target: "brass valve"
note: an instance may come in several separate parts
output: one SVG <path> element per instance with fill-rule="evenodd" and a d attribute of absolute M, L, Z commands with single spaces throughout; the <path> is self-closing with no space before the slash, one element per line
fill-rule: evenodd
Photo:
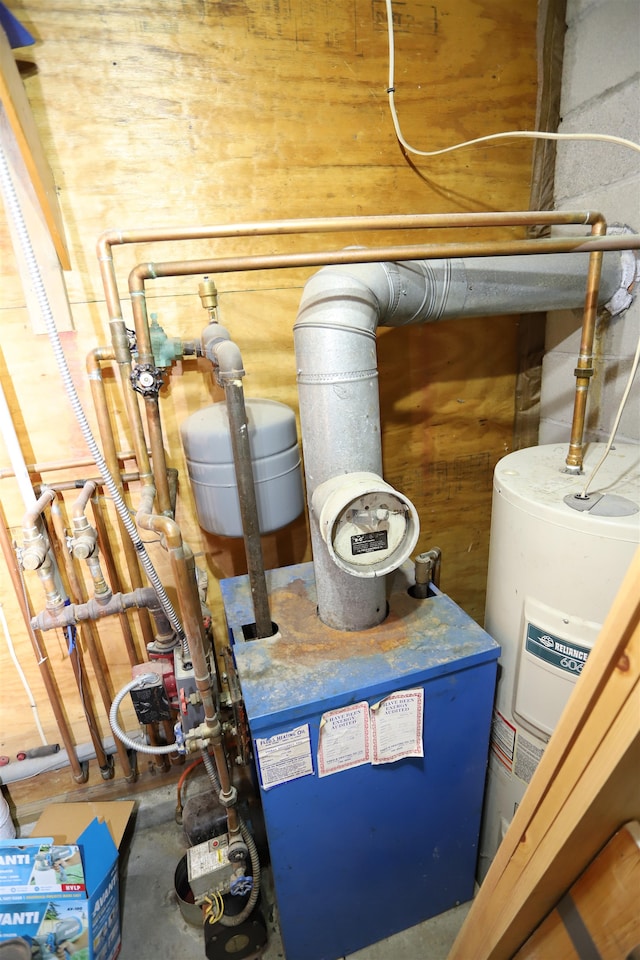
<path fill-rule="evenodd" d="M 206 276 L 203 281 L 199 285 L 198 289 L 203 308 L 209 311 L 210 318 L 211 322 L 215 321 L 215 316 L 218 304 L 218 294 L 215 282 Z"/>

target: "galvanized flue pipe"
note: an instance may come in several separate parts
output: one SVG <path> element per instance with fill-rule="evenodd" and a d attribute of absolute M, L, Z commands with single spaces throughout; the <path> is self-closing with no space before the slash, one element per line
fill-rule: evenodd
<path fill-rule="evenodd" d="M 407 261 L 428 262 L 467 258 L 506 257 L 578 252 L 590 254 L 585 314 L 596 307 L 603 250 L 628 250 L 640 247 L 640 238 L 627 235 L 605 236 L 606 224 L 600 213 L 542 212 L 523 213 L 419 216 L 409 217 L 355 218 L 276 222 L 222 227 L 123 233 L 104 235 L 99 242 L 99 255 L 105 267 L 103 273 L 108 287 L 107 302 L 120 308 L 111 248 L 115 243 L 150 242 L 211 237 L 215 238 L 321 232 L 344 232 L 349 230 L 527 226 L 545 224 L 579 224 L 592 226 L 592 237 L 548 238 L 540 240 L 508 240 L 376 248 L 368 250 L 353 249 L 303 253 L 213 258 L 202 260 L 139 264 L 129 275 L 129 286 L 137 338 L 146 356 L 150 356 L 150 339 L 145 299 L 145 281 L 162 277 L 313 266 L 373 263 L 401 264 Z M 584 405 L 581 398 L 575 404 L 572 457 L 576 457 L 577 437 L 581 439 L 584 427 Z M 549 309 L 555 306 L 553 299 L 542 297 L 538 309 Z M 585 317 L 585 342 L 592 338 L 590 318 Z M 387 312 L 383 309 L 377 311 L 376 322 Z M 491 306 L 475 312 L 491 314 Z M 578 379 L 580 388 L 586 378 L 586 374 Z M 508 303 L 510 311 L 518 304 Z"/>

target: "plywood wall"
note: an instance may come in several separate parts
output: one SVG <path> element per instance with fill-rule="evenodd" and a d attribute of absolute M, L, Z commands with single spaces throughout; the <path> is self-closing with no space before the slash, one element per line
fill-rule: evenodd
<path fill-rule="evenodd" d="M 386 98 L 388 56 L 384 0 L 193 0 L 84 2 L 80 0 L 13 0 L 8 6 L 36 38 L 36 45 L 15 51 L 31 107 L 56 183 L 73 268 L 65 276 L 74 328 L 62 334 L 65 354 L 90 422 L 96 427 L 84 365 L 87 352 L 110 341 L 95 246 L 96 238 L 107 228 L 174 226 L 310 216 L 527 209 L 532 148 L 526 142 L 493 145 L 426 161 L 404 156 L 394 136 Z M 422 521 L 421 549 L 443 548 L 443 587 L 478 620 L 483 612 L 493 465 L 509 450 L 512 436 L 518 317 L 456 321 L 430 328 L 381 331 L 379 339 L 385 477 L 414 500 Z M 533 126 L 536 94 L 536 0 L 407 0 L 393 3 L 396 32 L 396 101 L 406 138 L 424 150 L 492 132 Z M 5 221 L 0 214 L 0 373 L 27 463 L 85 458 L 86 446 L 61 387 L 48 338 L 33 332 Z M 292 327 L 306 270 L 220 276 L 221 316 L 243 351 L 247 395 L 273 397 L 297 407 Z M 187 360 L 175 368 L 160 395 L 168 461 L 180 471 L 178 518 L 210 581 L 210 601 L 220 630 L 217 578 L 244 572 L 243 544 L 202 534 L 195 522 L 177 427 L 186 414 L 219 397 L 202 365 Z M 138 262 L 309 248 L 322 242 L 313 238 L 260 241 L 207 242 L 115 248 L 116 269 L 128 319 L 127 274 Z M 170 335 L 195 338 L 206 322 L 194 278 L 148 284 L 150 306 Z M 0 754 L 39 744 L 26 694 L 1 639 Z M 2 570 L 1 601 L 18 658 L 34 694 L 47 738 L 58 738 L 13 589 Z M 56 632 L 42 636 L 77 742 L 88 741 L 82 706 L 75 690 L 64 637 Z M 270 567 L 310 559 L 306 522 L 302 520 L 265 539 L 265 559 Z M 129 665 L 117 622 L 100 625 L 102 652 L 113 691 L 129 679 Z M 4 473 L 0 494 L 12 537 L 20 543 L 23 508 L 14 480 Z M 105 373 L 121 451 L 132 448 L 114 375 Z M 74 480 L 97 473 L 88 466 L 33 474 L 34 483 Z M 24 577 L 33 610 L 41 610 L 44 598 L 35 574 Z M 372 243 L 370 236 L 348 235 L 333 239 L 333 245 Z M 165 576 L 162 548 L 150 543 L 149 550 Z M 101 703 L 97 703 L 103 732 L 108 732 Z M 132 618 L 139 651 L 142 646 L 136 618 Z M 0 440 L 0 467 L 9 464 Z M 77 494 L 65 492 L 66 510 Z"/>

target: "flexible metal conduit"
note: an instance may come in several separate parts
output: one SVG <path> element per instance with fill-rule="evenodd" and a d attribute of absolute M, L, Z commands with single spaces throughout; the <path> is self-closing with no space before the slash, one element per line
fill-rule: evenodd
<path fill-rule="evenodd" d="M 133 543 L 150 582 L 156 592 L 167 615 L 180 638 L 184 636 L 182 626 L 130 516 L 128 508 L 124 501 L 95 440 L 81 405 L 60 341 L 51 308 L 38 264 L 4 152 L 0 146 L 0 183 L 7 207 L 15 227 L 51 344 L 65 390 L 84 438 L 112 498 L 124 526 Z"/>
<path fill-rule="evenodd" d="M 247 846 L 252 868 L 253 885 L 248 899 L 241 912 L 233 915 L 223 914 L 219 921 L 223 926 L 232 927 L 238 926 L 249 917 L 258 900 L 261 883 L 261 867 L 256 845 L 251 834 L 242 818 L 238 817 L 239 826 L 241 835 Z M 215 791 L 220 796 L 221 787 L 212 758 L 207 749 L 202 749 L 201 756 L 205 767 Z"/>

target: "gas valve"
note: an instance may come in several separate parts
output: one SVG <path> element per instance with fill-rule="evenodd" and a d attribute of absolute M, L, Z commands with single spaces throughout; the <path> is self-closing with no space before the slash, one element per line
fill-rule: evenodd
<path fill-rule="evenodd" d="M 134 390 L 139 393 L 144 397 L 157 397 L 160 390 L 163 384 L 163 371 L 151 364 L 137 364 L 130 375 L 130 381 Z"/>

